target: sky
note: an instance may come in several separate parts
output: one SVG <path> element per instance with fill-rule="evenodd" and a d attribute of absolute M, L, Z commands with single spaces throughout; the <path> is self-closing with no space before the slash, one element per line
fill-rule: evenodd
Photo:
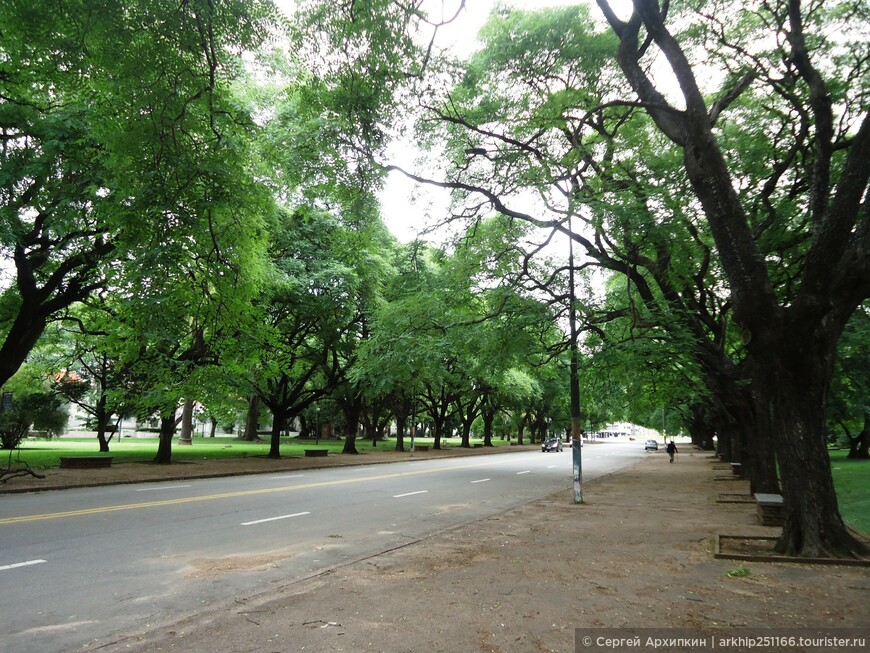
<path fill-rule="evenodd" d="M 401 242 L 412 241 L 423 227 L 446 217 L 449 209 L 449 195 L 447 190 L 433 187 L 420 187 L 399 173 L 393 171 L 388 178 L 383 189 L 379 194 L 384 220 L 390 230 Z M 436 45 L 460 56 L 471 54 L 476 46 L 476 35 L 496 4 L 498 0 L 466 0 L 465 7 L 454 22 L 439 28 Z M 398 141 L 388 151 L 388 163 L 399 165 L 408 170 L 415 169 L 414 160 L 418 151 L 411 142 Z M 595 4 L 593 0 L 501 0 L 501 4 L 529 10 L 580 4 Z M 423 7 L 433 19 L 449 18 L 456 14 L 461 0 L 425 0 Z M 631 0 L 610 0 L 619 15 L 626 15 L 631 5 Z M 293 0 L 275 0 L 276 4 L 286 12 L 292 11 Z M 600 11 L 593 5 L 591 14 L 599 15 Z M 427 239 L 439 240 L 434 235 Z"/>
<path fill-rule="evenodd" d="M 401 241 L 407 242 L 414 239 L 422 227 L 444 218 L 449 210 L 448 190 L 431 187 L 420 187 L 399 173 L 393 172 L 389 177 L 383 190 L 379 195 L 384 219 L 391 232 Z M 496 0 L 466 0 L 465 8 L 454 22 L 440 28 L 436 44 L 460 56 L 470 54 L 476 47 L 476 34 L 483 25 L 496 4 Z M 502 4 L 529 10 L 580 4 L 594 4 L 594 0 L 501 0 Z M 413 161 L 416 154 L 413 144 L 398 142 L 389 151 L 390 162 L 409 170 L 414 169 Z M 432 17 L 455 15 L 460 0 L 428 0 Z M 611 4 L 621 17 L 630 14 L 631 0 L 612 0 Z M 600 10 L 594 5 L 591 14 L 600 16 Z"/>

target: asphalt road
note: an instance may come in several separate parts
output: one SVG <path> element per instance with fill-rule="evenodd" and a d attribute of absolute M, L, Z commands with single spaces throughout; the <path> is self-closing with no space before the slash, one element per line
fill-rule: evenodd
<path fill-rule="evenodd" d="M 457 525 L 479 519 L 562 490 L 572 502 L 572 454 L 569 448 L 560 453 L 519 452 L 358 467 L 333 468 L 275 475 L 257 475 L 4 496 L 0 501 L 0 653 L 89 651 L 154 623 L 271 590 L 338 566 L 408 544 Z M 618 470 L 645 455 L 638 444 L 607 443 L 583 447 L 583 481 Z"/>

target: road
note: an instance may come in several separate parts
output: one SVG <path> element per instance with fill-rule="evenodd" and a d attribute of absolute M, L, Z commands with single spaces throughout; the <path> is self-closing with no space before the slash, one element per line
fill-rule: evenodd
<path fill-rule="evenodd" d="M 341 565 L 404 546 L 460 524 L 481 519 L 562 490 L 573 501 L 571 451 L 556 453 L 518 452 L 357 467 L 342 467 L 294 473 L 94 488 L 2 497 L 0 510 L 0 653 L 87 651 L 168 618 L 185 615 L 281 587 Z M 583 481 L 618 470 L 645 455 L 637 444 L 606 443 L 583 448 Z"/>

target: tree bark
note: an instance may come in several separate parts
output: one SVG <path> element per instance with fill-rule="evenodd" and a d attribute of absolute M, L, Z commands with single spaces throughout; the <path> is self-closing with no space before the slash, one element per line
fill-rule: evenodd
<path fill-rule="evenodd" d="M 494 446 L 492 441 L 493 435 L 493 424 L 495 420 L 496 412 L 494 408 L 488 406 L 483 409 L 481 414 L 484 425 L 484 446 L 489 447 Z"/>
<path fill-rule="evenodd" d="M 188 446 L 192 445 L 194 401 L 188 400 L 184 403 L 182 411 L 181 430 L 179 434 L 179 440 L 178 444 L 182 446 L 186 445 Z"/>
<path fill-rule="evenodd" d="M 270 448 L 268 458 L 273 459 L 280 459 L 280 442 L 281 430 L 287 419 L 287 413 L 278 406 L 271 407 L 272 415 L 272 426 L 270 436 Z"/>
<path fill-rule="evenodd" d="M 108 414 L 106 407 L 107 399 L 104 393 L 101 394 L 97 401 L 95 408 L 95 415 L 97 422 L 97 436 L 100 452 L 110 452 L 109 444 L 111 436 L 107 437 L 111 415 Z"/>
<path fill-rule="evenodd" d="M 359 453 L 355 445 L 359 426 L 360 417 L 363 407 L 363 402 L 361 396 L 355 395 L 346 399 L 342 402 L 342 407 L 345 418 L 345 440 L 342 452 L 346 454 L 357 454 Z"/>
<path fill-rule="evenodd" d="M 158 446 L 158 450 L 154 460 L 154 464 L 171 464 L 172 440 L 174 436 L 176 427 L 176 412 L 174 408 L 171 412 L 161 415 Z"/>
<path fill-rule="evenodd" d="M 248 441 L 259 441 L 258 428 L 261 399 L 258 395 L 251 395 L 248 399 L 248 410 L 244 432 L 241 439 Z"/>
<path fill-rule="evenodd" d="M 803 556 L 850 555 L 865 549 L 847 530 L 839 514 L 825 441 L 825 408 L 836 342 L 848 317 L 867 292 L 866 243 L 870 235 L 867 220 L 857 223 L 870 174 L 870 116 L 866 115 L 842 162 L 842 172 L 833 194 L 830 181 L 832 142 L 830 97 L 822 79 L 811 63 L 802 30 L 800 2 L 788 3 L 787 27 L 789 48 L 782 53 L 795 63 L 798 83 L 806 83 L 810 99 L 800 106 L 814 122 L 813 167 L 805 183 L 809 186 L 808 208 L 813 227 L 794 293 L 780 304 L 764 257 L 737 192 L 725 157 L 713 132 L 714 123 L 685 52 L 667 28 L 661 4 L 652 0 L 633 0 L 634 13 L 628 22 L 617 19 L 606 0 L 597 0 L 620 41 L 617 58 L 624 73 L 659 130 L 683 150 L 683 165 L 710 228 L 731 294 L 734 319 L 743 331 L 743 339 L 754 366 L 776 382 L 756 388 L 758 409 L 772 430 L 781 471 L 786 518 L 778 550 Z M 640 62 L 649 44 L 639 42 L 642 25 L 652 43 L 660 49 L 679 82 L 685 108 L 677 111 L 655 87 Z"/>
<path fill-rule="evenodd" d="M 782 484 L 786 522 L 776 549 L 782 553 L 812 557 L 856 556 L 866 553 L 868 549 L 849 532 L 839 512 L 825 436 L 825 411 L 837 338 L 829 332 L 821 336 L 814 336 L 806 330 L 793 329 L 788 337 L 781 337 L 782 347 L 767 351 L 765 364 L 770 376 L 778 381 L 756 389 L 769 415 L 776 439 L 778 458 L 782 471 Z"/>

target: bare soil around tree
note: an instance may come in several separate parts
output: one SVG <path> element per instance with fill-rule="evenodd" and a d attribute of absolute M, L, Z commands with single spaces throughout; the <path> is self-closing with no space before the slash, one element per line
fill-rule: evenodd
<path fill-rule="evenodd" d="M 585 483 L 583 505 L 574 504 L 572 488 L 483 520 L 469 523 L 399 548 L 348 563 L 300 581 L 290 582 L 247 596 L 213 597 L 212 603 L 186 615 L 165 614 L 137 632 L 117 633 L 113 641 L 102 641 L 86 650 L 148 652 L 159 651 L 216 653 L 312 651 L 449 652 L 575 652 L 575 628 L 681 628 L 703 633 L 722 628 L 869 628 L 870 567 L 715 559 L 714 549 L 718 534 L 764 537 L 778 534 L 778 529 L 760 526 L 754 503 L 730 501 L 748 494 L 748 482 L 732 479 L 708 453 L 682 453 L 673 465 L 664 453 L 654 453 L 621 472 Z M 204 559 L 191 555 L 190 572 L 177 580 L 180 584 L 204 574 L 249 574 L 254 580 L 259 570 L 282 563 L 255 553 L 224 559 Z M 244 473 L 256 462 L 284 469 L 293 461 L 237 461 L 203 464 L 213 473 Z M 397 458 L 386 452 L 359 456 L 364 464 Z M 131 465 L 114 468 L 114 474 L 126 473 L 126 481 L 143 480 Z M 359 457 L 332 456 L 315 464 L 347 464 Z M 44 482 L 63 484 L 51 474 Z"/>

